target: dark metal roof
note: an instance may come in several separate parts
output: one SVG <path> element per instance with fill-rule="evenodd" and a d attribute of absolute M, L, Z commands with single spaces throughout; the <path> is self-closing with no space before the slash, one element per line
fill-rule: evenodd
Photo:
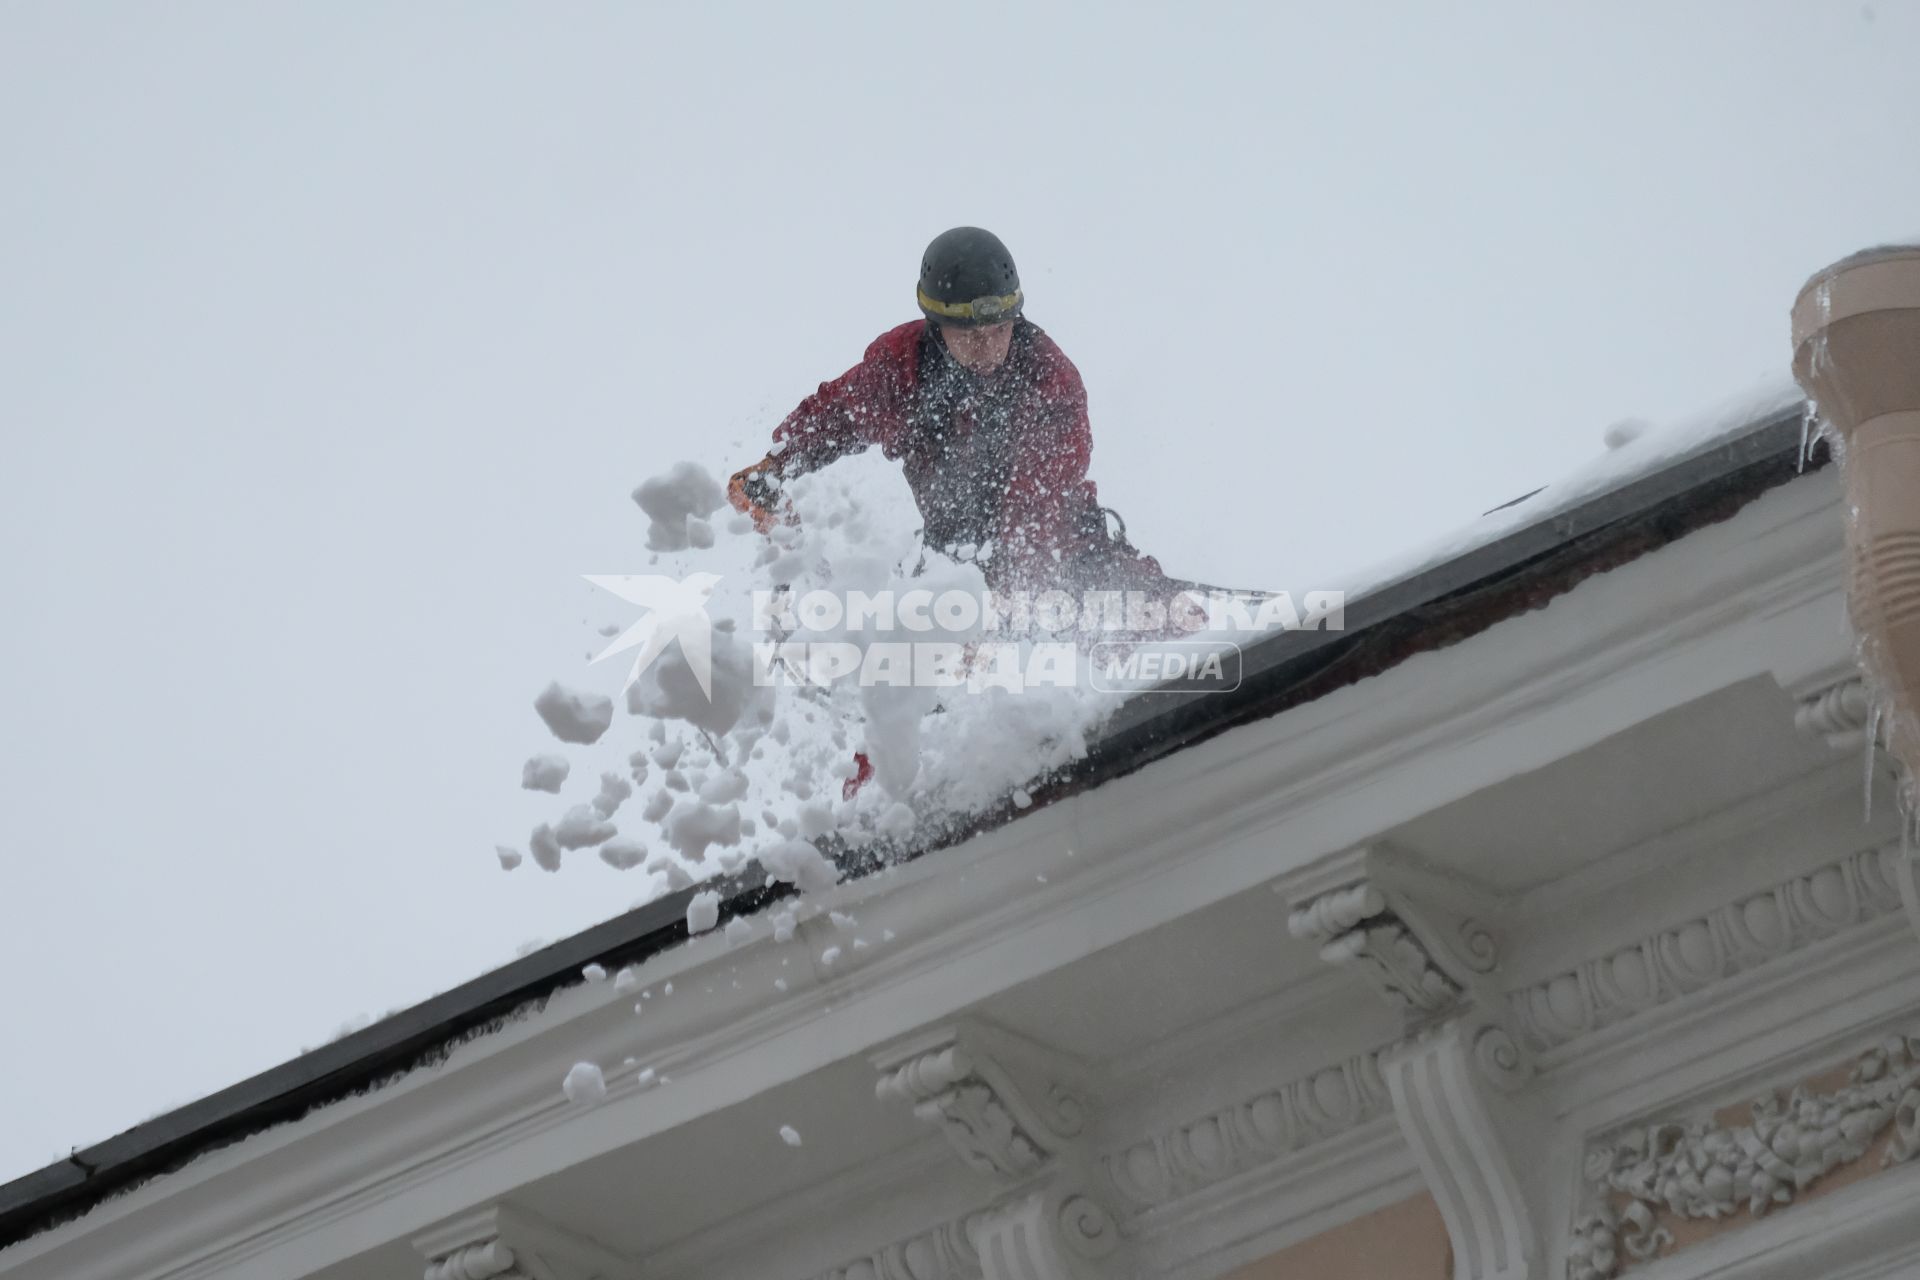
<path fill-rule="evenodd" d="M 1731 515 L 1801 472 L 1801 412 L 1782 410 L 1728 440 L 1348 604 L 1344 630 L 1279 632 L 1246 649 L 1241 686 L 1232 693 L 1146 695 L 1124 704 L 1083 760 L 1033 791 L 1036 806 L 1102 785 L 1198 741 L 1290 709 L 1542 606 L 1576 585 Z M 108 1198 L 230 1143 L 372 1088 L 400 1073 L 442 1060 L 452 1048 L 577 982 L 584 964 L 634 964 L 685 940 L 689 888 L 588 929 L 314 1051 L 140 1125 L 0 1187 L 0 1249 L 83 1214 Z M 845 862 L 850 877 L 952 845 L 1018 816 L 1008 805 L 889 861 L 869 856 Z M 751 864 L 741 875 L 721 884 L 724 918 L 756 911 L 791 890 L 765 887 Z M 1827 464 L 1824 445 L 1804 465 L 1809 471 Z"/>

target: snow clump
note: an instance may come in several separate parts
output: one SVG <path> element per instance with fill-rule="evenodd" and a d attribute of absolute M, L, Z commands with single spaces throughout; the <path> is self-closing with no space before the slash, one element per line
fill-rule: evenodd
<path fill-rule="evenodd" d="M 645 862 L 647 855 L 646 847 L 639 840 L 628 837 L 618 837 L 607 841 L 599 847 L 599 856 L 609 866 L 622 871 L 630 870 Z"/>
<path fill-rule="evenodd" d="M 721 901 L 720 894 L 710 890 L 695 894 L 689 903 L 686 913 L 686 924 L 690 935 L 698 935 L 712 930 L 717 924 Z"/>
<path fill-rule="evenodd" d="M 522 766 L 522 788 L 558 794 L 570 771 L 570 764 L 564 757 L 554 754 L 544 754 L 529 758 Z"/>
<path fill-rule="evenodd" d="M 569 689 L 554 680 L 535 700 L 535 709 L 554 736 L 561 741 L 574 744 L 591 745 L 600 739 L 611 725 L 613 710 L 612 699 L 606 695 Z"/>
<path fill-rule="evenodd" d="M 578 1062 L 569 1070 L 563 1082 L 563 1092 L 569 1101 L 576 1104 L 597 1102 L 605 1098 L 608 1089 L 600 1066 L 590 1062 Z"/>
<path fill-rule="evenodd" d="M 719 483 L 705 468 L 694 462 L 681 461 L 664 474 L 645 479 L 632 493 L 632 499 L 650 519 L 646 545 L 653 551 L 684 551 L 695 545 L 693 537 L 705 539 L 699 546 L 711 547 L 714 535 L 704 519 L 725 505 L 725 495 Z M 696 521 L 701 531 L 693 532 Z"/>
<path fill-rule="evenodd" d="M 554 830 L 554 838 L 562 849 L 575 849 L 598 845 L 618 834 L 616 827 L 605 819 L 596 809 L 589 805 L 578 805 L 569 809 Z"/>

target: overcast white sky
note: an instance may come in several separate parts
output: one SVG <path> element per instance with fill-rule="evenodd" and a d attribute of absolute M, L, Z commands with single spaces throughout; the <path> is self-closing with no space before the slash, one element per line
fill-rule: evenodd
<path fill-rule="evenodd" d="M 1616 418 L 1671 419 L 1785 370 L 1787 305 L 1806 274 L 1846 251 L 1920 228 L 1920 4 L 1905 2 L 1122 5 L 94 4 L 0 5 L 0 826 L 1 1181 L 284 1059 L 351 1016 L 401 1006 L 628 906 L 634 883 L 587 859 L 558 876 L 501 875 L 491 844 L 525 837 L 518 764 L 543 741 L 530 699 L 553 676 L 584 682 L 581 572 L 644 572 L 634 484 L 681 457 L 723 473 L 754 457 L 791 403 L 905 318 L 924 241 L 959 222 L 997 229 L 1020 261 L 1032 315 L 1076 360 L 1090 388 L 1101 493 L 1173 573 L 1299 592 L 1426 540 L 1589 459 Z"/>

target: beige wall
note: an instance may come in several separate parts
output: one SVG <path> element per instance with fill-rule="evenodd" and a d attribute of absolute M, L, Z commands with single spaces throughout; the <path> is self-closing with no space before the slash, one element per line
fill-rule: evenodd
<path fill-rule="evenodd" d="M 1234 1272 L 1222 1280 L 1448 1280 L 1451 1274 L 1451 1255 L 1444 1224 L 1431 1195 L 1422 1194 L 1338 1226 Z"/>

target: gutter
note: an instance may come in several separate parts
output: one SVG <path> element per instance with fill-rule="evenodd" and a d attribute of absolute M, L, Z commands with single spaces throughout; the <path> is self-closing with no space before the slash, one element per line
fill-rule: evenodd
<path fill-rule="evenodd" d="M 1448 647 L 1505 620 L 1540 608 L 1584 581 L 1729 517 L 1763 494 L 1829 461 L 1823 443 L 1802 466 L 1802 416 L 1797 406 L 1773 414 L 1732 438 L 1351 603 L 1346 610 L 1347 630 L 1281 632 L 1246 649 L 1241 687 L 1230 693 L 1152 694 L 1125 703 L 1085 757 L 1033 792 L 1034 807 L 1097 788 L 1197 742 L 1307 703 L 1393 667 L 1417 654 Z M 84 1149 L 0 1187 L 0 1250 L 83 1215 L 111 1197 L 184 1166 L 200 1156 L 445 1059 L 454 1048 L 544 1004 L 553 993 L 578 982 L 589 961 L 613 967 L 641 962 L 687 940 L 686 909 L 695 892 L 716 887 L 723 896 L 722 920 L 753 913 L 793 892 L 790 886 L 766 886 L 756 863 L 733 878 L 685 889 L 583 931 L 309 1053 Z M 916 859 L 1012 821 L 1022 813 L 1008 803 L 893 861 Z M 861 878 L 893 864 L 870 855 L 841 861 L 849 879 Z"/>

